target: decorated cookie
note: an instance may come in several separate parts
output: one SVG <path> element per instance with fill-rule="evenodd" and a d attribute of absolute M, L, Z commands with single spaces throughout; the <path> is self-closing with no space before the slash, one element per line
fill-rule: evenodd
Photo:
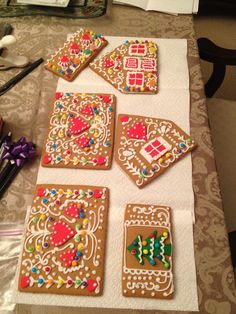
<path fill-rule="evenodd" d="M 115 157 L 118 164 L 129 176 L 140 189 L 149 183 L 165 171 L 176 162 L 186 155 L 190 151 L 195 148 L 194 140 L 182 130 L 172 121 L 148 117 L 120 114 L 118 117 L 118 124 L 116 132 L 116 140 Z"/>
<path fill-rule="evenodd" d="M 124 296 L 131 297 L 137 297 L 169 299 L 173 298 L 174 287 L 173 284 L 172 261 L 172 244 L 171 225 L 170 208 L 165 206 L 151 205 L 129 204 L 126 208 L 125 214 L 124 229 L 123 267 L 122 272 L 122 291 Z"/>
<path fill-rule="evenodd" d="M 76 295 L 80 295 L 97 296 L 102 294 L 104 281 L 104 262 L 105 244 L 108 210 L 108 189 L 103 187 L 83 186 L 71 186 L 55 185 L 37 185 L 33 203 L 30 209 L 27 223 L 19 276 L 19 290 L 25 292 L 50 293 Z"/>
<path fill-rule="evenodd" d="M 77 76 L 97 55 L 107 44 L 107 42 L 104 37 L 90 30 L 85 29 L 81 29 L 71 36 L 70 39 L 65 42 L 64 46 L 57 51 L 47 62 L 45 65 L 46 69 L 63 78 L 68 81 L 73 81 Z"/>
<path fill-rule="evenodd" d="M 90 68 L 123 93 L 142 93 L 153 94 L 157 93 L 157 45 L 151 41 L 145 40 L 127 41 L 112 51 L 106 54 L 102 57 L 94 60 L 90 65 Z"/>
<path fill-rule="evenodd" d="M 112 159 L 115 112 L 115 99 L 113 95 L 101 94 L 89 94 L 67 93 L 56 93 L 49 124 L 48 132 L 43 150 L 42 165 L 46 167 L 80 168 L 89 169 L 108 169 L 111 167 Z"/>

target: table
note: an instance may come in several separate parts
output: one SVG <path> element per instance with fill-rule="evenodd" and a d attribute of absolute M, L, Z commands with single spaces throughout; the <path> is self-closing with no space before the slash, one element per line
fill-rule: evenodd
<path fill-rule="evenodd" d="M 88 20 L 75 20 L 41 16 L 33 17 L 9 18 L 8 22 L 14 26 L 14 33 L 18 39 L 17 51 L 28 56 L 33 60 L 41 57 L 48 58 L 64 41 L 67 33 L 76 31 L 80 26 L 89 27 L 106 35 L 175 38 L 187 38 L 189 43 L 188 58 L 190 72 L 191 106 L 191 134 L 195 139 L 199 147 L 192 155 L 193 161 L 193 185 L 195 196 L 196 210 L 196 223 L 194 227 L 194 239 L 200 313 L 217 313 L 232 314 L 236 312 L 236 293 L 227 235 L 217 175 L 215 165 L 207 112 L 195 35 L 192 16 L 172 16 L 155 12 L 146 12 L 136 8 L 117 6 L 109 7 L 106 17 Z M 57 78 L 47 71 L 43 70 L 42 65 L 29 75 L 10 91 L 0 98 L 0 113 L 13 133 L 16 139 L 23 135 L 32 140 L 38 145 L 39 156 L 36 161 L 27 164 L 17 177 L 4 197 L 0 202 L 0 220 L 1 224 L 10 222 L 16 224 L 23 224 L 27 205 L 31 205 L 32 195 L 35 185 L 40 156 L 46 125 L 45 121 L 48 114 L 53 94 L 56 88 Z M 9 286 L 13 279 L 19 248 L 20 236 L 13 239 L 6 239 L 0 243 L 3 248 L 3 259 L 0 263 L 0 271 L 4 273 L 0 290 L 5 291 L 5 300 L 7 299 Z M 75 308 L 65 309 L 65 308 L 17 305 L 18 313 L 68 313 L 73 314 L 79 311 Z M 18 71 L 13 69 L 5 73 L 0 73 L 0 85 Z M 91 310 L 83 310 L 83 313 L 113 313 L 118 311 L 106 310 Z M 6 21 L 0 17 L 0 22 Z M 0 298 L 0 304 L 4 301 Z M 12 313 L 11 308 L 8 313 Z"/>

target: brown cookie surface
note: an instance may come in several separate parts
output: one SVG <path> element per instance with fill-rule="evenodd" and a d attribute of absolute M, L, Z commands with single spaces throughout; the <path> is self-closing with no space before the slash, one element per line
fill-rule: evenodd
<path fill-rule="evenodd" d="M 58 294 L 80 295 L 97 296 L 102 294 L 104 281 L 104 266 L 105 244 L 108 213 L 109 193 L 108 189 L 104 187 L 84 186 L 70 186 L 49 184 L 51 185 L 37 185 L 33 202 L 30 210 L 26 227 L 19 278 L 19 290 L 23 292 L 53 293 Z"/>
<path fill-rule="evenodd" d="M 116 133 L 115 159 L 118 164 L 139 188 L 143 187 L 160 175 L 176 162 L 179 160 L 196 147 L 194 140 L 181 129 L 173 122 L 169 120 L 140 116 L 124 114 L 120 114 L 118 117 L 118 121 Z"/>
<path fill-rule="evenodd" d="M 157 45 L 151 41 L 145 40 L 127 41 L 112 51 L 95 60 L 88 66 L 117 89 L 123 93 L 157 94 Z"/>
<path fill-rule="evenodd" d="M 123 256 L 122 279 L 122 292 L 124 296 L 131 297 L 159 298 L 164 299 L 169 299 L 173 298 L 174 288 L 173 281 L 172 248 L 171 219 L 171 215 L 170 208 L 166 206 L 135 204 L 128 204 L 126 208 L 124 220 L 124 239 Z"/>
<path fill-rule="evenodd" d="M 47 62 L 45 65 L 45 68 L 50 71 L 68 81 L 73 81 L 78 75 L 98 54 L 107 44 L 107 42 L 104 37 L 90 30 L 81 28 L 75 33 L 65 43 Z"/>
<path fill-rule="evenodd" d="M 42 154 L 42 165 L 46 167 L 67 168 L 98 169 L 107 169 L 111 168 L 114 137 L 115 111 L 115 96 L 108 94 L 90 94 L 68 93 L 56 93 L 49 122 L 48 132 Z"/>

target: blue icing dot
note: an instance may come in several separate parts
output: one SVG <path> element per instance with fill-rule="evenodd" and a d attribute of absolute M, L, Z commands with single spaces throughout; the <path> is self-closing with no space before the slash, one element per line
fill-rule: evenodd
<path fill-rule="evenodd" d="M 138 245 L 138 242 L 137 241 L 133 241 L 133 245 L 136 246 Z"/>
<path fill-rule="evenodd" d="M 48 202 L 48 199 L 47 198 L 43 198 L 42 201 L 44 204 Z"/>
<path fill-rule="evenodd" d="M 77 251 L 76 254 L 79 258 L 80 257 L 82 256 L 82 252 L 81 251 Z"/>
<path fill-rule="evenodd" d="M 58 108 L 62 108 L 62 105 L 60 104 L 57 105 Z"/>
<path fill-rule="evenodd" d="M 89 144 L 94 144 L 94 140 L 92 139 L 90 139 L 89 142 Z"/>
<path fill-rule="evenodd" d="M 56 189 L 51 189 L 51 192 L 54 196 L 56 193 Z"/>
<path fill-rule="evenodd" d="M 56 148 L 58 146 L 56 144 L 52 144 L 52 148 Z"/>
<path fill-rule="evenodd" d="M 38 272 L 37 271 L 37 268 L 36 267 L 32 267 L 31 271 L 34 273 Z"/>
<path fill-rule="evenodd" d="M 110 146 L 110 142 L 108 141 L 106 141 L 105 144 L 105 146 Z"/>
<path fill-rule="evenodd" d="M 155 261 L 152 259 L 151 258 L 150 263 L 151 265 L 155 265 Z"/>
<path fill-rule="evenodd" d="M 44 283 L 44 281 L 41 277 L 40 279 L 39 277 L 38 282 L 40 284 Z"/>
<path fill-rule="evenodd" d="M 129 91 L 129 87 L 127 85 L 125 88 L 126 91 Z"/>
<path fill-rule="evenodd" d="M 60 161 L 61 159 L 60 155 L 59 157 L 58 155 L 56 158 L 57 161 Z"/>
<path fill-rule="evenodd" d="M 143 175 L 147 175 L 147 173 L 148 173 L 146 169 L 145 169 L 142 171 Z"/>
<path fill-rule="evenodd" d="M 155 245 L 155 248 L 159 248 L 160 246 L 160 244 L 159 243 L 155 243 L 154 247 Z"/>
<path fill-rule="evenodd" d="M 85 217 L 84 213 L 80 213 L 80 218 L 84 218 Z"/>
<path fill-rule="evenodd" d="M 109 107 L 108 109 L 109 111 L 113 111 L 112 107 Z"/>
<path fill-rule="evenodd" d="M 66 96 L 70 96 L 71 94 L 70 93 L 66 93 Z"/>
<path fill-rule="evenodd" d="M 180 143 L 179 145 L 182 149 L 183 147 L 184 149 L 185 145 L 184 143 Z"/>

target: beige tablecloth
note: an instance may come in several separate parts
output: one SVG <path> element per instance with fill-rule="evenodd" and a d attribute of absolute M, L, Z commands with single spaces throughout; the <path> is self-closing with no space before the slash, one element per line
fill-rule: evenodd
<path fill-rule="evenodd" d="M 213 153 L 202 80 L 194 30 L 192 16 L 172 16 L 155 12 L 146 12 L 130 7 L 112 6 L 105 17 L 88 20 L 76 20 L 48 17 L 31 17 L 13 18 L 6 20 L 14 26 L 14 33 L 18 40 L 17 51 L 28 56 L 33 60 L 42 57 L 47 58 L 64 42 L 67 33 L 76 31 L 80 26 L 89 27 L 105 35 L 175 38 L 187 38 L 189 46 L 189 64 L 191 83 L 191 133 L 198 144 L 198 148 L 193 154 L 193 175 L 196 206 L 196 223 L 194 227 L 194 239 L 200 313 L 221 314 L 236 313 L 236 294 L 226 229 Z M 35 142 L 39 149 L 39 155 L 45 131 L 47 116 L 50 108 L 52 96 L 55 91 L 57 80 L 55 76 L 45 70 L 40 66 L 12 89 L 0 98 L 0 113 L 6 122 L 7 126 L 13 133 L 15 139 L 21 136 L 25 136 Z M 27 206 L 31 204 L 33 190 L 35 185 L 39 159 L 25 166 L 0 202 L 0 227 L 3 228 L 3 223 L 12 223 L 14 227 L 23 224 Z M 18 257 L 20 237 L 8 238 L 0 239 L 1 256 L 0 261 L 1 282 L 0 291 L 0 305 L 11 313 L 15 309 L 13 304 L 11 308 L 6 303 L 10 298 L 11 292 L 10 285 L 12 284 Z M 79 310 L 75 308 L 64 308 L 18 305 L 17 309 L 18 313 L 51 313 L 117 313 L 117 310 Z M 14 69 L 0 74 L 0 84 L 16 74 L 18 70 Z M 5 19 L 0 18 L 0 22 L 6 22 Z M 143 311 L 133 311 L 133 313 L 140 313 Z"/>

